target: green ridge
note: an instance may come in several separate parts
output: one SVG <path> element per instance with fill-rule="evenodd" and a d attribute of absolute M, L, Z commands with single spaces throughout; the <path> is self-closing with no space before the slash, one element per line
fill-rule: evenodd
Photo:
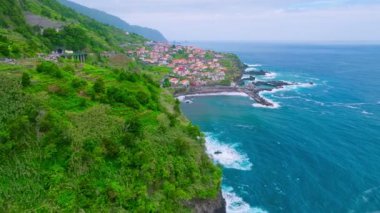
<path fill-rule="evenodd" d="M 159 82 L 169 71 L 166 67 L 148 66 L 127 58 L 116 60 L 95 53 L 113 50 L 118 54 L 146 41 L 142 37 L 135 35 L 127 35 L 118 29 L 104 25 L 76 13 L 53 0 L 4 0 L 0 5 L 1 35 L 0 39 L 1 57 L 10 57 L 17 58 L 17 64 L 0 63 L 0 212 L 78 212 L 83 210 L 87 212 L 187 212 L 192 211 L 183 205 L 189 201 L 203 199 L 215 199 L 220 191 L 221 177 L 221 170 L 215 166 L 205 153 L 204 138 L 197 127 L 190 124 L 182 115 L 179 108 L 179 102 L 174 99 L 169 91 L 160 87 Z M 60 59 L 58 63 L 44 61 L 29 57 L 41 52 L 49 52 L 59 45 L 75 50 L 79 50 L 96 54 L 89 55 L 85 65 L 69 60 Z M 24 17 L 25 11 L 57 21 L 65 23 L 65 27 L 59 32 L 47 29 L 42 36 L 28 25 Z"/>

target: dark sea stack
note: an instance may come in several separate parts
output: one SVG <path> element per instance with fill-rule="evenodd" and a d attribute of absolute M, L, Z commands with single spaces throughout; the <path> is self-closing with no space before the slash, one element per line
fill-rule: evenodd
<path fill-rule="evenodd" d="M 288 82 L 282 81 L 257 81 L 259 82 L 255 82 L 255 86 L 271 86 L 277 88 L 279 88 L 284 86 L 295 85 L 293 84 Z"/>
<path fill-rule="evenodd" d="M 191 210 L 192 208 L 194 213 L 226 213 L 226 202 L 222 195 L 222 194 L 221 190 L 216 199 L 210 200 L 194 200 L 188 203 L 187 206 L 191 208 Z"/>
<path fill-rule="evenodd" d="M 260 75 L 265 75 L 269 73 L 269 72 L 262 70 L 258 71 L 245 71 L 245 74 Z"/>
<path fill-rule="evenodd" d="M 254 76 L 251 75 L 247 78 L 242 78 L 241 81 L 246 81 L 244 80 L 253 81 L 256 79 Z"/>
<path fill-rule="evenodd" d="M 222 152 L 221 151 L 217 151 L 213 153 L 216 155 L 222 154 Z"/>

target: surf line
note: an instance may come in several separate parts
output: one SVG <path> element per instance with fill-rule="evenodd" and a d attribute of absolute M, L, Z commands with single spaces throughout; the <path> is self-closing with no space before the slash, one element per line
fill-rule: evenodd
<path fill-rule="evenodd" d="M 269 86 L 266 88 L 260 88 L 254 85 L 242 87 L 236 86 L 205 86 L 191 87 L 186 90 L 187 91 L 177 92 L 176 91 L 174 95 L 180 100 L 184 100 L 186 96 L 187 97 L 202 96 L 218 96 L 222 95 L 229 96 L 244 96 L 249 97 L 256 102 L 256 106 L 258 104 L 264 107 L 273 108 L 278 108 L 278 104 L 267 99 L 260 94 L 265 93 L 272 92 L 284 89 L 289 86 L 299 86 L 304 84 L 299 83 L 295 83 L 283 81 L 269 81 L 267 82 L 260 82 L 260 86 L 261 85 Z M 315 84 L 311 82 L 309 84 L 311 87 Z"/>

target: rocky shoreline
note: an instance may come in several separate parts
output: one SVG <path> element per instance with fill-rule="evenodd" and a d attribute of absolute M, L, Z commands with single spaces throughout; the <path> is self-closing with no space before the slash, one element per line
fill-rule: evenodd
<path fill-rule="evenodd" d="M 224 198 L 223 197 L 221 189 L 220 191 L 215 199 L 204 199 L 206 200 L 199 199 L 193 200 L 189 202 L 185 203 L 185 205 L 194 210 L 193 211 L 193 212 L 198 213 L 226 213 L 226 202 Z"/>
<path fill-rule="evenodd" d="M 259 104 L 269 107 L 274 107 L 274 104 L 266 99 L 259 94 L 262 92 L 267 91 L 271 91 L 275 89 L 281 89 L 285 87 L 285 86 L 298 85 L 297 83 L 291 83 L 283 81 L 275 81 L 263 82 L 259 81 L 250 87 L 242 87 L 234 86 L 236 87 L 226 86 L 214 86 L 194 87 L 188 88 L 186 91 L 176 92 L 173 94 L 177 97 L 184 96 L 197 96 L 210 95 L 227 94 L 225 95 L 231 94 L 235 94 L 239 93 L 245 95 L 249 97 Z M 260 88 L 256 86 L 263 86 L 262 85 L 266 86 L 270 86 L 273 88 Z"/>
<path fill-rule="evenodd" d="M 266 91 L 271 93 L 271 91 L 285 88 L 287 86 L 294 86 L 301 85 L 300 83 L 281 81 L 282 80 L 257 81 L 255 76 L 266 76 L 272 73 L 267 71 L 261 70 L 248 70 L 248 66 L 244 65 L 242 68 L 246 70 L 241 72 L 240 79 L 236 79 L 236 84 L 241 86 L 217 86 L 219 85 L 211 86 L 206 86 L 190 87 L 185 90 L 175 91 L 174 93 L 175 97 L 197 96 L 218 95 L 241 95 L 248 96 L 258 104 L 262 105 L 266 107 L 275 107 L 275 104 L 264 98 L 264 97 L 259 94 Z M 247 85 L 244 85 L 245 80 L 251 82 Z M 314 82 L 309 82 L 310 86 L 314 85 Z M 249 75 L 249 77 L 243 78 L 243 75 Z"/>

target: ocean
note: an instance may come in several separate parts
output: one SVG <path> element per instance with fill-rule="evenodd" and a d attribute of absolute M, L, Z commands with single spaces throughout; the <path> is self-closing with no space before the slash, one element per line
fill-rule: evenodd
<path fill-rule="evenodd" d="M 273 75 L 261 77 L 265 80 L 283 80 L 304 83 L 313 82 L 314 86 L 305 86 L 291 87 L 262 95 L 278 105 L 274 108 L 266 108 L 256 104 L 247 97 L 233 96 L 221 96 L 191 97 L 192 104 L 184 103 L 180 106 L 185 115 L 205 133 L 207 140 L 206 144 L 208 153 L 223 169 L 223 194 L 228 204 L 227 212 L 369 212 L 380 211 L 380 46 L 373 45 L 295 44 L 274 44 L 197 42 L 192 45 L 212 50 L 235 53 L 253 69 L 262 69 L 271 71 Z"/>

